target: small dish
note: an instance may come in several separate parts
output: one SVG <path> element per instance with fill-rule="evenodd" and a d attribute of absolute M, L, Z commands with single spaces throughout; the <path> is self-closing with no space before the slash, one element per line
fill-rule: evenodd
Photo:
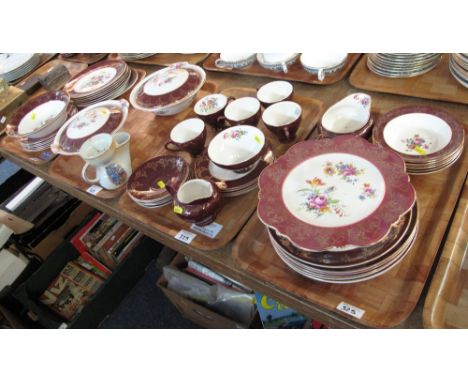
<path fill-rule="evenodd" d="M 264 85 L 258 89 L 257 94 L 257 98 L 265 108 L 275 103 L 288 100 L 292 98 L 294 90 L 292 84 L 286 81 L 273 81 Z"/>
<path fill-rule="evenodd" d="M 262 114 L 262 119 L 266 127 L 278 137 L 281 142 L 286 142 L 294 140 L 296 136 L 296 133 L 300 125 L 302 116 L 302 109 L 300 105 L 291 101 L 282 101 L 274 104 L 268 107 Z"/>
<path fill-rule="evenodd" d="M 323 115 L 321 121 L 321 126 L 324 130 L 333 134 L 348 134 L 353 133 L 361 129 L 368 124 L 371 116 L 371 98 L 369 95 L 362 93 L 355 93 L 346 97 L 330 107 Z"/>
<path fill-rule="evenodd" d="M 217 134 L 211 141 L 208 147 L 208 155 L 211 161 L 220 167 L 229 170 L 233 170 L 240 173 L 247 172 L 261 157 L 265 144 L 265 137 L 262 131 L 254 126 L 245 125 L 241 125 L 229 128 Z"/>

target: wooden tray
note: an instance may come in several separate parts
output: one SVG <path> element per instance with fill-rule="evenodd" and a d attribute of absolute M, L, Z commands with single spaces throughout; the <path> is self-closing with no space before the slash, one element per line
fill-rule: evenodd
<path fill-rule="evenodd" d="M 98 55 L 91 54 L 87 53 L 79 53 L 71 57 L 67 58 L 60 54 L 59 58 L 65 61 L 77 63 L 81 63 L 89 65 L 93 64 L 105 58 L 108 54 L 109 53 L 101 53 Z"/>
<path fill-rule="evenodd" d="M 425 302 L 423 314 L 423 323 L 425 328 L 468 328 L 468 255 L 467 251 L 468 241 L 468 181 L 467 179 L 460 199 L 438 264 Z"/>
<path fill-rule="evenodd" d="M 179 54 L 181 53 L 159 53 L 152 56 L 137 61 L 127 62 L 130 64 L 134 63 L 136 64 L 153 65 L 166 66 L 178 62 L 187 62 L 191 64 L 197 64 L 201 62 L 206 59 L 209 55 L 209 53 Z M 113 53 L 108 58 L 116 59 L 120 58 L 119 54 Z"/>
<path fill-rule="evenodd" d="M 380 77 L 369 70 L 366 65 L 367 55 L 364 55 L 356 66 L 349 78 L 350 83 L 357 88 L 372 91 L 402 95 L 428 99 L 468 104 L 468 89 L 465 88 L 454 79 L 449 70 L 448 63 L 448 54 L 444 54 L 441 61 L 436 68 L 425 74 L 412 78 L 396 79 Z"/>
<path fill-rule="evenodd" d="M 223 199 L 223 207 L 215 221 L 224 227 L 214 239 L 198 234 L 190 245 L 196 248 L 204 250 L 214 250 L 222 247 L 232 240 L 255 210 L 257 203 L 257 192 L 253 191 L 243 196 Z M 118 202 L 121 210 L 170 236 L 174 236 L 182 229 L 190 231 L 190 224 L 186 223 L 173 213 L 172 206 L 168 206 L 158 209 L 146 209 L 133 202 L 125 193 Z M 140 119 L 132 121 L 138 125 L 138 129 L 132 137 L 141 142 L 137 151 L 145 153 L 145 158 L 159 155 L 170 154 L 163 146 L 167 140 L 171 129 L 175 123 L 166 123 L 162 121 L 156 128 L 148 126 L 148 122 Z M 277 155 L 282 153 L 295 142 L 305 139 L 314 128 L 321 113 L 323 104 L 317 100 L 298 96 L 294 98 L 303 107 L 303 117 L 296 141 L 288 144 L 280 144 L 278 140 L 268 132 L 261 121 L 258 125 L 269 140 Z M 235 97 L 255 95 L 256 91 L 250 88 L 230 88 L 222 91 L 225 95 Z M 194 116 L 193 108 L 191 108 L 177 116 L 179 120 Z M 207 139 L 207 144 L 214 133 L 210 127 Z M 186 160 L 191 161 L 188 155 L 182 154 Z M 152 155 L 146 155 L 149 151 Z"/>
<path fill-rule="evenodd" d="M 266 77 L 276 79 L 288 80 L 320 85 L 329 85 L 342 80 L 358 60 L 361 54 L 357 54 L 355 53 L 349 54 L 345 65 L 338 71 L 325 77 L 324 81 L 318 81 L 317 76 L 311 74 L 304 70 L 298 58 L 295 64 L 294 64 L 288 68 L 288 73 L 278 72 L 266 69 L 261 66 L 256 62 L 246 68 L 238 69 L 218 68 L 215 64 L 216 59 L 220 57 L 219 53 L 213 53 L 207 58 L 203 64 L 203 67 L 207 70 L 221 72 L 241 74 L 260 77 Z"/>
<path fill-rule="evenodd" d="M 375 327 L 393 327 L 399 325 L 411 314 L 417 303 L 429 274 L 460 191 L 464 184 L 468 162 L 468 154 L 466 149 L 463 156 L 449 169 L 431 175 L 411 177 L 411 181 L 417 193 L 420 220 L 419 233 L 413 248 L 402 262 L 385 274 L 372 280 L 355 284 L 339 285 L 317 282 L 303 277 L 288 268 L 277 255 L 271 245 L 265 228 L 256 215 L 252 217 L 236 240 L 233 247 L 233 256 L 240 267 L 265 283 L 273 284 L 311 303 L 335 312 L 366 326 Z M 342 301 L 366 311 L 360 320 L 336 309 Z M 468 130 L 467 124 L 464 131 Z"/>

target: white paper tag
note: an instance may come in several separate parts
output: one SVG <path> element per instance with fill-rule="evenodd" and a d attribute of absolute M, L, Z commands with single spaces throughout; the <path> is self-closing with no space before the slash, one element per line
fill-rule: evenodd
<path fill-rule="evenodd" d="M 223 227 L 221 224 L 214 222 L 210 224 L 205 226 L 199 226 L 195 224 L 191 224 L 191 229 L 198 233 L 199 233 L 212 239 L 216 237 Z"/>
<path fill-rule="evenodd" d="M 190 244 L 197 235 L 191 232 L 185 230 L 181 230 L 173 237 L 176 239 L 184 243 L 189 244 Z"/>
<path fill-rule="evenodd" d="M 0 123 L 3 124 L 4 124 L 6 120 L 6 116 L 2 116 L 0 120 Z"/>
<path fill-rule="evenodd" d="M 97 185 L 92 185 L 86 190 L 89 194 L 96 195 L 103 189 L 101 186 Z"/>
<path fill-rule="evenodd" d="M 341 302 L 337 307 L 336 309 L 343 312 L 348 314 L 353 317 L 360 319 L 362 318 L 365 313 L 365 311 L 361 309 L 347 303 L 343 302 Z"/>

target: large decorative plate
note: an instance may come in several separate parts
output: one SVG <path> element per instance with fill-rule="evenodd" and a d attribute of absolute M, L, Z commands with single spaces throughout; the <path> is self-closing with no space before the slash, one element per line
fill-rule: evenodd
<path fill-rule="evenodd" d="M 443 157 L 450 154 L 462 145 L 464 140 L 464 128 L 454 117 L 444 110 L 428 106 L 405 106 L 390 111 L 378 119 L 374 127 L 373 135 L 375 142 L 384 147 L 397 151 L 405 160 L 416 161 L 420 160 L 425 162 L 431 159 Z"/>
<path fill-rule="evenodd" d="M 120 129 L 124 124 L 127 118 L 129 104 L 126 100 L 122 99 L 121 100 L 105 101 L 97 103 L 82 110 L 67 121 L 60 129 L 57 134 L 51 147 L 52 151 L 57 154 L 68 155 L 78 155 L 81 145 L 88 139 L 96 134 L 105 133 L 112 133 Z"/>
<path fill-rule="evenodd" d="M 330 139 L 305 141 L 296 144 L 274 163 L 263 171 L 259 178 L 259 193 L 258 216 L 265 225 L 274 229 L 280 235 L 285 237 L 297 247 L 307 251 L 322 251 L 332 248 L 352 245 L 357 246 L 370 246 L 385 238 L 394 224 L 411 209 L 415 201 L 415 192 L 405 171 L 405 164 L 401 157 L 392 151 L 371 144 L 362 138 L 351 136 L 344 136 Z"/>

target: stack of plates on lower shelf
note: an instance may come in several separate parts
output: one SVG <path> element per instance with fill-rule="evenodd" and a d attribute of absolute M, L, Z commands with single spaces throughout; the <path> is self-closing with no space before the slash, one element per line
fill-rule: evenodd
<path fill-rule="evenodd" d="M 35 53 L 0 53 L 0 78 L 4 79 L 8 82 L 13 82 L 21 78 L 31 72 L 40 62 L 40 56 Z"/>
<path fill-rule="evenodd" d="M 170 204 L 173 200 L 166 188 L 166 184 L 170 184 L 175 191 L 186 181 L 191 177 L 189 164 L 182 158 L 178 156 L 159 156 L 150 159 L 137 168 L 130 177 L 128 182 L 126 191 L 128 195 L 134 202 L 143 207 L 148 208 L 158 208 Z"/>
<path fill-rule="evenodd" d="M 408 173 L 416 175 L 433 173 L 446 169 L 456 162 L 462 154 L 464 146 L 464 126 L 446 111 L 429 106 L 407 106 L 392 110 L 378 119 L 373 131 L 373 141 L 383 147 L 396 151 L 405 161 Z"/>
<path fill-rule="evenodd" d="M 414 243 L 418 228 L 416 194 L 405 171 L 405 164 L 401 157 L 390 150 L 376 146 L 359 137 L 353 136 L 341 136 L 335 138 L 301 142 L 293 146 L 274 163 L 263 171 L 259 178 L 259 193 L 258 216 L 267 228 L 274 249 L 287 266 L 305 277 L 319 281 L 333 283 L 350 283 L 364 281 L 378 276 L 388 271 L 406 256 Z"/>
<path fill-rule="evenodd" d="M 105 60 L 90 66 L 75 76 L 66 84 L 64 89 L 69 93 L 72 100 L 80 109 L 102 101 L 114 99 L 118 97 L 124 93 L 134 85 L 138 79 L 138 73 L 132 69 L 122 60 Z"/>
<path fill-rule="evenodd" d="M 379 53 L 377 54 L 369 54 L 367 58 L 367 66 L 371 71 L 380 76 L 392 78 L 404 78 L 417 76 L 425 73 L 436 67 L 440 60 L 441 54 L 439 53 L 400 53 L 396 54 L 384 53 Z"/>
<path fill-rule="evenodd" d="M 253 168 L 244 173 L 238 173 L 232 170 L 224 169 L 218 166 L 209 159 L 207 151 L 206 151 L 196 158 L 194 164 L 194 169 L 195 177 L 213 181 L 220 189 L 224 197 L 231 197 L 240 196 L 257 189 L 258 185 L 258 177 L 263 170 L 274 161 L 275 157 L 274 153 L 269 144 L 265 149 L 259 161 L 255 164 Z"/>
<path fill-rule="evenodd" d="M 119 53 L 119 56 L 125 61 L 131 62 L 140 60 L 146 58 L 150 57 L 156 54 L 157 53 Z"/>
<path fill-rule="evenodd" d="M 468 88 L 468 53 L 453 53 L 455 54 L 450 54 L 449 59 L 449 67 L 450 71 L 453 76 L 459 83 Z"/>
<path fill-rule="evenodd" d="M 57 132 L 62 126 L 76 111 L 76 107 L 70 104 L 70 98 L 64 91 L 52 91 L 33 98 L 17 109 L 10 119 L 7 128 L 7 133 L 13 137 L 18 138 L 20 144 L 24 151 L 31 152 L 39 152 L 49 150 L 52 143 Z"/>

